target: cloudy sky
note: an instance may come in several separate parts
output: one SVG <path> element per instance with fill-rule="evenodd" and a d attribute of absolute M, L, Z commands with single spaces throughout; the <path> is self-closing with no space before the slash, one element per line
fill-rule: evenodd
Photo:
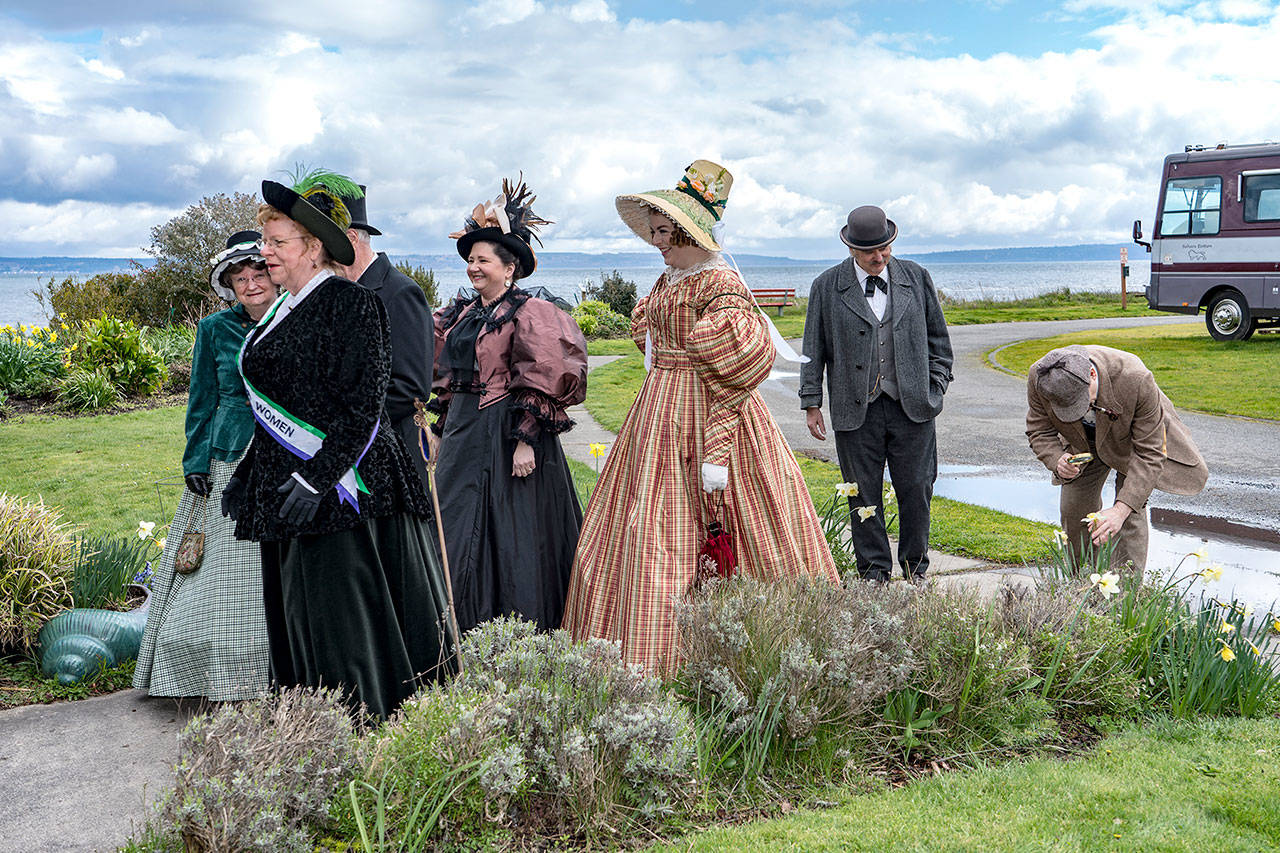
<path fill-rule="evenodd" d="M 465 3 L 410 0 L 235 0 L 214 4 L 170 0 L 2 2 L 0 16 L 0 255 L 136 255 L 151 228 L 209 193 L 256 188 L 299 162 L 333 168 L 370 185 L 370 220 L 385 232 L 380 247 L 395 252 L 448 251 L 447 237 L 474 202 L 498 193 L 500 177 L 523 171 L 553 225 L 546 233 L 546 251 L 641 250 L 613 211 L 615 194 L 673 185 L 687 163 L 699 157 L 720 161 L 736 176 L 725 221 L 731 249 L 801 257 L 837 257 L 836 230 L 853 205 L 880 203 L 902 228 L 900 251 L 1126 241 L 1133 218 L 1152 219 L 1161 158 L 1188 143 L 1253 142 L 1280 138 L 1279 4 L 1254 0 L 1057 0 L 798 0 L 788 4 L 738 0 L 475 0 Z"/>

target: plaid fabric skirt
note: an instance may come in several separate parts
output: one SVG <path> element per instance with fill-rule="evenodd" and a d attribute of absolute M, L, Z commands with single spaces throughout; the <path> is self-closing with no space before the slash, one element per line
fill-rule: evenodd
<path fill-rule="evenodd" d="M 211 460 L 212 492 L 206 501 L 185 489 L 167 536 L 165 549 L 154 571 L 150 609 L 132 685 L 156 696 L 203 696 L 215 702 L 248 699 L 266 690 L 269 678 L 269 659 L 259 544 L 234 539 L 234 523 L 220 514 L 220 496 L 237 464 Z M 184 531 L 200 525 L 198 513 L 203 515 L 205 539 L 203 565 L 188 576 L 175 573 L 173 562 Z"/>

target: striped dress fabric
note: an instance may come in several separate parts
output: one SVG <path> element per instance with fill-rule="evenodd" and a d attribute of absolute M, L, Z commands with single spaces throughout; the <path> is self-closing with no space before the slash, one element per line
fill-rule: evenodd
<path fill-rule="evenodd" d="M 764 322 L 739 276 L 717 256 L 690 271 L 667 270 L 633 312 L 632 335 L 643 350 L 647 331 L 651 338 L 651 369 L 619 433 L 586 510 L 562 625 L 578 640 L 596 637 L 620 641 L 624 661 L 642 664 L 657 675 L 670 674 L 678 660 L 674 604 L 689 593 L 696 574 L 696 557 L 713 513 L 728 524 L 742 574 L 764 580 L 789 580 L 811 575 L 838 582 L 838 576 L 815 511 L 792 452 L 755 388 L 769 375 L 776 354 Z M 711 496 L 701 490 L 701 465 L 704 461 L 729 467 L 728 488 Z"/>
<path fill-rule="evenodd" d="M 220 513 L 220 498 L 236 464 L 210 459 L 211 495 L 203 502 L 186 488 L 166 537 L 166 546 L 153 575 L 150 607 L 132 685 L 155 696 L 202 696 L 214 701 L 246 700 L 264 692 L 268 688 L 269 662 L 260 545 L 234 538 L 234 523 Z M 174 560 L 184 531 L 189 528 L 202 508 L 204 517 L 204 557 L 199 569 L 185 576 L 174 572 Z"/>

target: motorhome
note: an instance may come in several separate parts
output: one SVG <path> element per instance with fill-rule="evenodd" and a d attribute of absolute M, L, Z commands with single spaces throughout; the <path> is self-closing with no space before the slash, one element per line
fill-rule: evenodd
<path fill-rule="evenodd" d="M 1134 223 L 1133 240 L 1151 253 L 1150 281 L 1145 293 L 1151 309 L 1195 315 L 1204 309 L 1209 335 L 1218 340 L 1247 340 L 1257 329 L 1280 325 L 1280 143 L 1245 145 L 1187 146 L 1183 153 L 1165 157 L 1158 205 L 1150 242 L 1144 242 L 1141 219 Z"/>

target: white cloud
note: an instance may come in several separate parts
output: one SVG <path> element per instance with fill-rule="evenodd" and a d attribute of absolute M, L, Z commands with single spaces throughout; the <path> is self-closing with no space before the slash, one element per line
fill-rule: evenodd
<path fill-rule="evenodd" d="M 615 22 L 616 17 L 605 0 L 581 0 L 568 7 L 567 13 L 570 20 L 578 23 L 601 22 Z"/>

